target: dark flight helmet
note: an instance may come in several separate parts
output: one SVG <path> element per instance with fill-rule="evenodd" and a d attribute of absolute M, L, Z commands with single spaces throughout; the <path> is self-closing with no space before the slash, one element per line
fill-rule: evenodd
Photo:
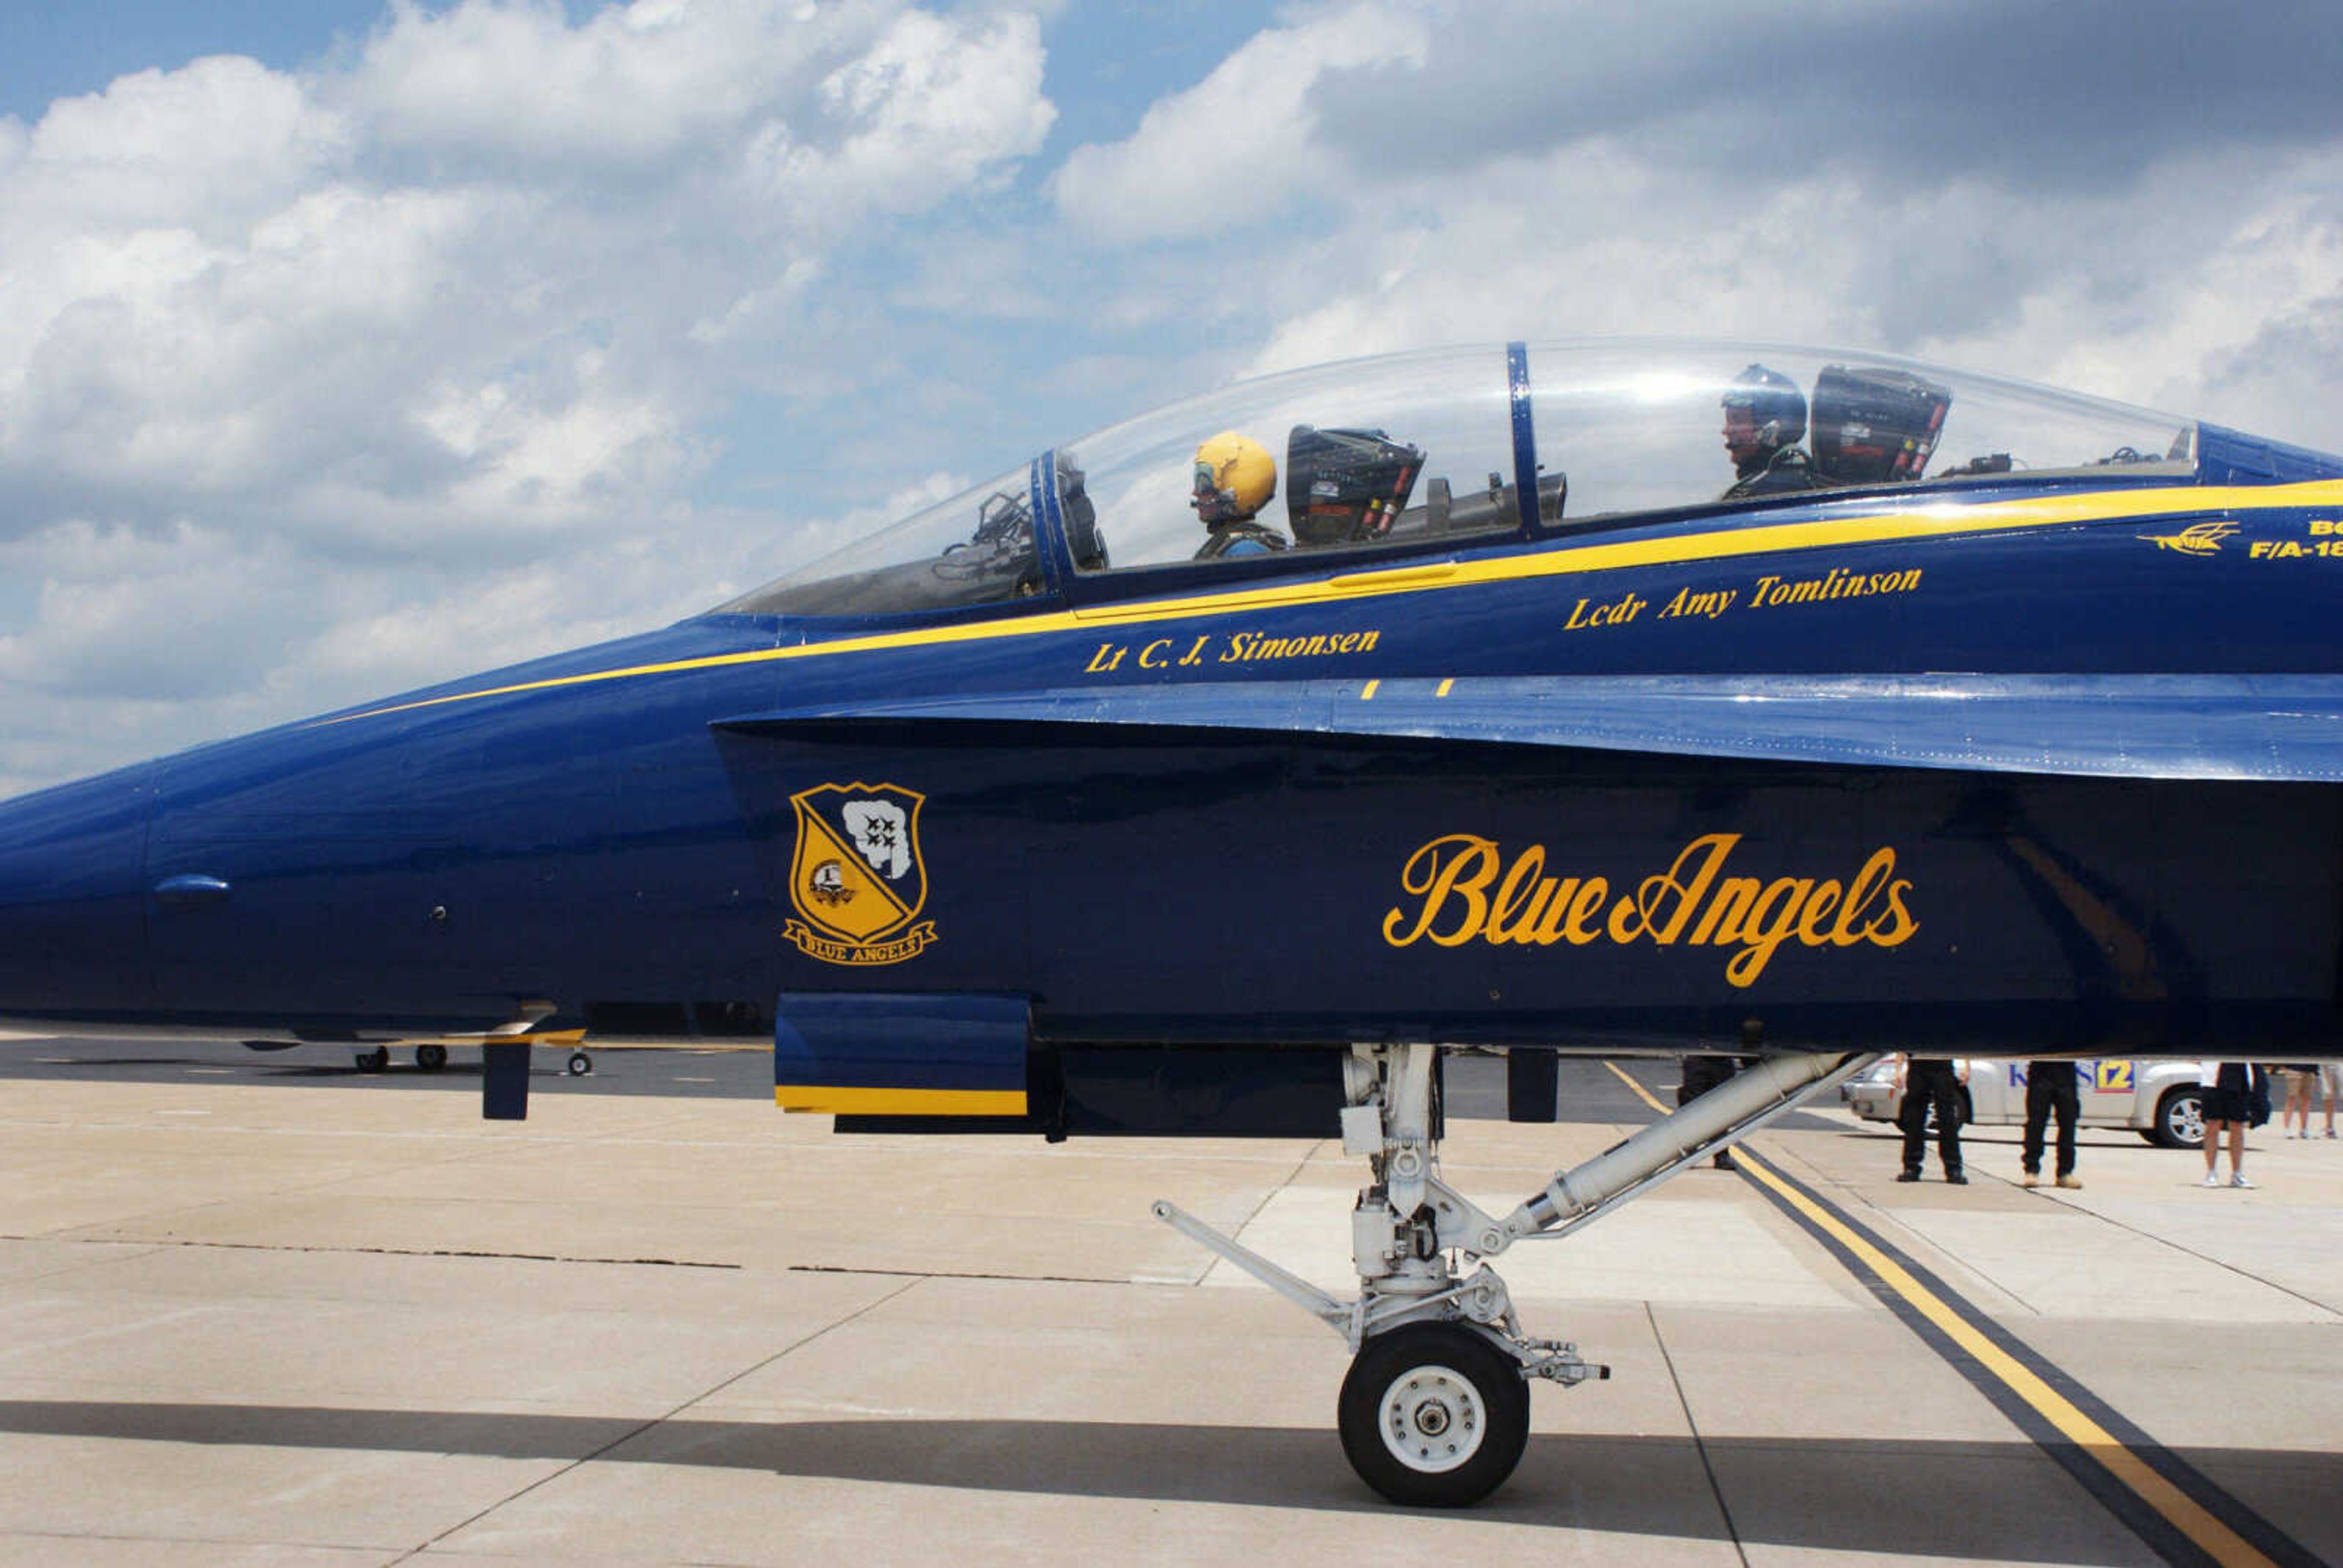
<path fill-rule="evenodd" d="M 1761 364 L 1752 364 L 1730 385 L 1720 401 L 1725 410 L 1745 409 L 1749 414 L 1755 446 L 1770 457 L 1770 453 L 1803 441 L 1806 432 L 1807 412 L 1805 400 L 1794 380 Z"/>

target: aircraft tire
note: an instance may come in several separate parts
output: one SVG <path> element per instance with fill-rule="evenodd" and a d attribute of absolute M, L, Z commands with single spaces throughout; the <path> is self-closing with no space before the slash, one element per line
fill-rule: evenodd
<path fill-rule="evenodd" d="M 444 1070 L 447 1062 L 447 1051 L 446 1046 L 435 1044 L 425 1044 L 417 1047 L 416 1052 L 416 1063 L 418 1069 L 427 1071 L 438 1071 Z"/>
<path fill-rule="evenodd" d="M 1351 1365 L 1338 1402 L 1338 1425 L 1346 1454 L 1362 1480 L 1391 1501 L 1406 1506 L 1459 1508 L 1479 1502 L 1511 1476 L 1526 1446 L 1530 1393 L 1516 1364 L 1479 1333 L 1453 1323 L 1413 1324 L 1369 1340 Z"/>
<path fill-rule="evenodd" d="M 591 1059 L 587 1053 L 580 1051 L 571 1053 L 567 1062 L 567 1070 L 569 1076 L 579 1077 L 588 1075 L 592 1070 Z"/>
<path fill-rule="evenodd" d="M 371 1050 L 359 1052 L 356 1056 L 356 1064 L 359 1071 L 371 1074 L 386 1072 L 389 1065 L 389 1052 L 387 1047 L 378 1047 Z"/>

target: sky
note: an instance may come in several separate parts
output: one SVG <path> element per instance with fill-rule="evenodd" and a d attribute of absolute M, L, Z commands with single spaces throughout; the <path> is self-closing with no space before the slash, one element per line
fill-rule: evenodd
<path fill-rule="evenodd" d="M 1674 0 L 1332 0 L 1267 6 L 1195 0 L 633 0 L 82 2 L 0 8 L 0 796 L 519 658 L 669 623 L 772 578 L 816 551 L 1113 420 L 1262 371 L 1441 343 L 1661 333 L 1865 347 L 2047 383 L 2343 451 L 2343 30 L 2308 3 L 1785 0 L 1763 7 Z"/>

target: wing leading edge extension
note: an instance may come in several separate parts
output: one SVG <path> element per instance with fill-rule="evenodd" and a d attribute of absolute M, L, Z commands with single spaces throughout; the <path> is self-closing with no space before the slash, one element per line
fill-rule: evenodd
<path fill-rule="evenodd" d="M 877 699 L 784 709 L 718 720 L 714 728 L 739 733 L 780 732 L 854 723 L 1134 727 L 1231 732 L 1441 739 L 1480 743 L 1750 758 L 1832 764 L 2119 777 L 2343 782 L 2343 678 L 2328 676 L 1938 674 L 1884 677 L 1719 676 L 1474 678 L 1192 684 L 1107 690 L 1066 689 Z"/>

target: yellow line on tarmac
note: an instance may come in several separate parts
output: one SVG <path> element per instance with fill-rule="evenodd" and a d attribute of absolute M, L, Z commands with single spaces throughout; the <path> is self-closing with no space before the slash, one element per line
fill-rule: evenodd
<path fill-rule="evenodd" d="M 1740 1167 L 1828 1234 L 1993 1375 L 2100 1464 L 2108 1473 L 2226 1568 L 2276 1568 L 2276 1564 L 2146 1464 L 2124 1444 L 1990 1340 L 1978 1327 L 1830 1211 L 1791 1186 L 1743 1145 L 1736 1151 Z M 1615 1064 L 1604 1064 L 1655 1111 L 1667 1115 L 1667 1108 Z"/>

